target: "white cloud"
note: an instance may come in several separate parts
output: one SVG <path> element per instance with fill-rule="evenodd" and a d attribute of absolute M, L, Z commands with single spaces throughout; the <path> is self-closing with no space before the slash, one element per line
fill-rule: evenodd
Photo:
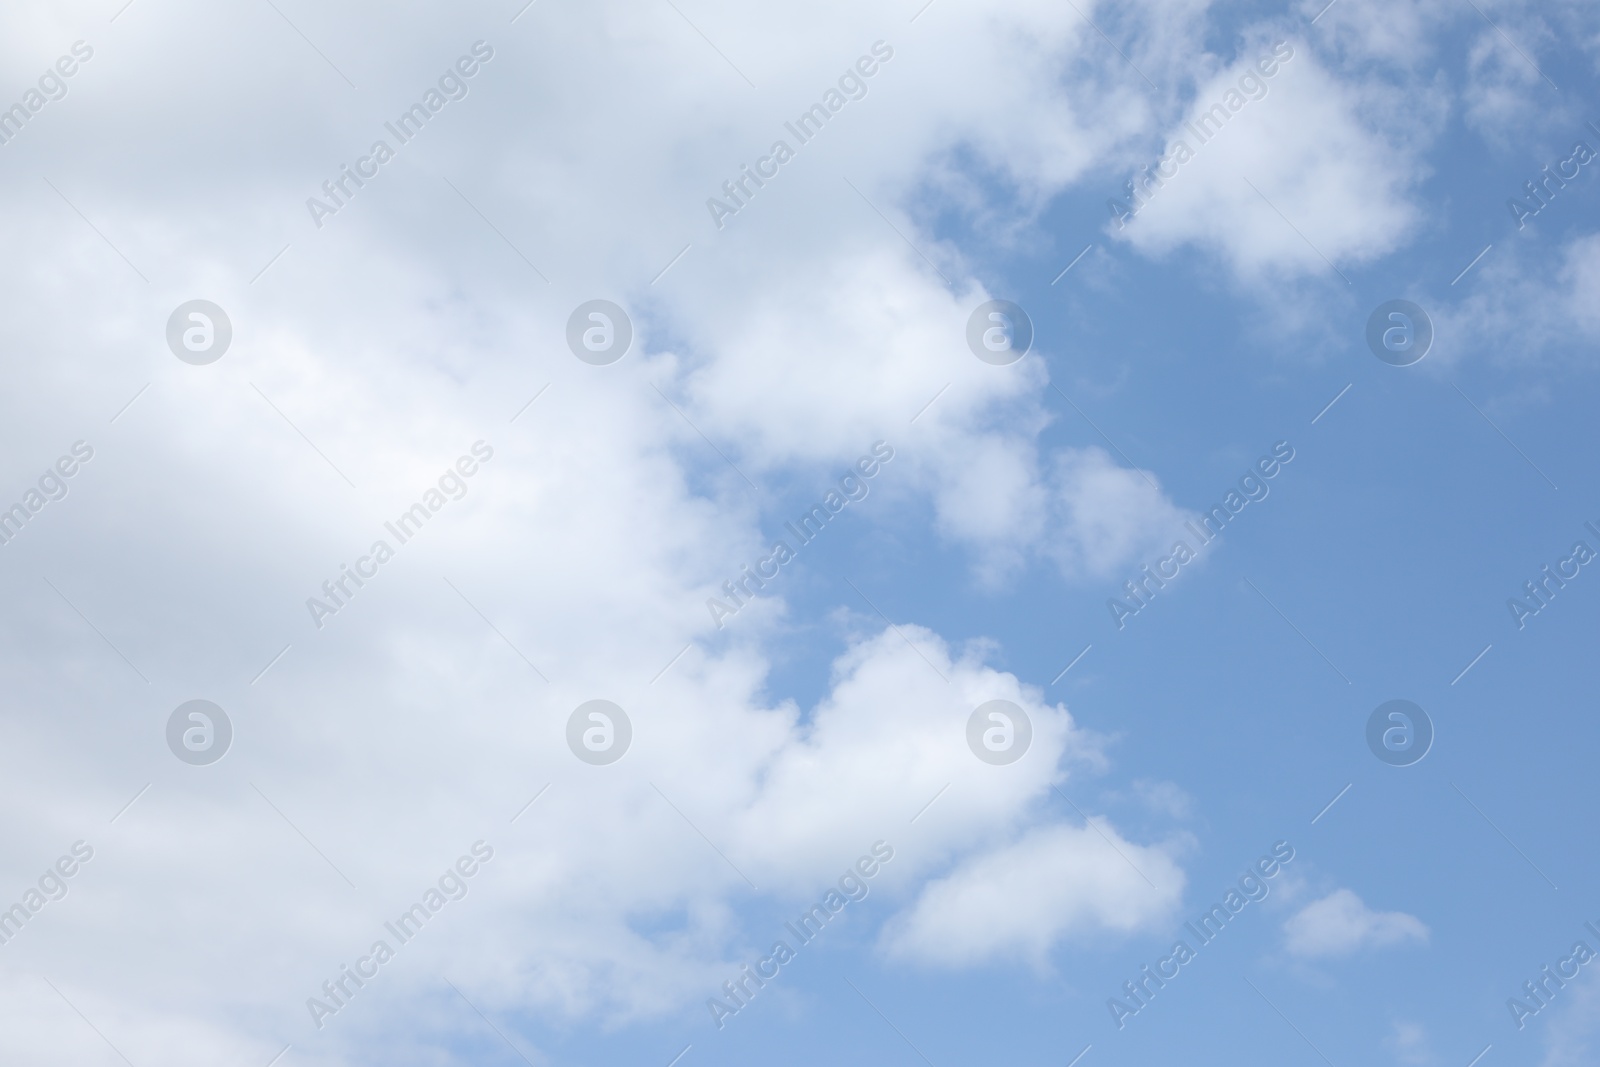
<path fill-rule="evenodd" d="M 1047 532 L 1046 552 L 1055 558 L 1063 571 L 1070 575 L 1108 576 L 1127 563 L 1170 546 L 1170 539 L 1194 513 L 1177 507 L 1163 494 L 1151 473 L 1118 466 L 1101 448 L 1092 447 L 1057 455 L 1053 488 L 1054 520 Z"/>
<path fill-rule="evenodd" d="M 1415 156 L 1421 139 L 1402 136 L 1374 115 L 1391 91 L 1384 82 L 1342 79 L 1304 40 L 1284 42 L 1293 56 L 1284 62 L 1266 38 L 1252 38 L 1234 64 L 1200 83 L 1184 119 L 1196 125 L 1216 106 L 1226 121 L 1207 123 L 1204 143 L 1182 121 L 1171 126 L 1160 155 L 1182 140 L 1193 153 L 1124 227 L 1111 226 L 1108 232 L 1148 255 L 1165 255 L 1189 244 L 1217 253 L 1244 280 L 1259 280 L 1266 276 L 1334 275 L 1328 263 L 1347 266 L 1375 259 L 1400 247 L 1421 218 L 1412 190 L 1423 174 Z M 1262 79 L 1254 63 L 1277 54 L 1275 75 Z M 1251 78 L 1266 91 L 1248 84 L 1242 93 L 1241 80 Z"/>
<path fill-rule="evenodd" d="M 1364 949 L 1388 947 L 1413 942 L 1426 942 L 1429 934 L 1428 928 L 1414 916 L 1401 912 L 1377 912 L 1372 910 L 1351 890 L 1341 888 L 1305 906 L 1283 924 L 1288 952 L 1307 959 L 1345 956 Z"/>
<path fill-rule="evenodd" d="M 1318 37 L 1328 42 L 1330 50 L 1344 62 L 1352 64 L 1378 62 L 1395 71 L 1434 70 L 1438 64 L 1435 42 L 1441 28 L 1449 19 L 1460 16 L 1460 12 L 1445 0 L 1343 0 L 1331 5 L 1325 0 L 1302 0 L 1298 11 L 1308 20 L 1315 17 Z"/>
<path fill-rule="evenodd" d="M 1435 316 L 1437 337 L 1448 336 L 1453 344 L 1435 346 L 1440 350 L 1420 367 L 1435 361 L 1442 369 L 1470 355 L 1510 367 L 1523 367 L 1536 362 L 1585 366 L 1592 362 L 1593 343 L 1600 332 L 1600 233 L 1581 234 L 1552 249 L 1541 241 L 1537 232 L 1543 224 L 1537 219 L 1528 220 L 1529 232 L 1497 245 L 1477 269 L 1484 273 L 1474 283 L 1472 294 L 1456 305 L 1439 307 Z M 1559 211 L 1560 200 L 1544 210 Z M 1523 388 L 1537 387 L 1537 382 L 1523 382 Z"/>
<path fill-rule="evenodd" d="M 703 602 L 758 546 L 773 504 L 727 467 L 706 438 L 756 481 L 824 486 L 877 437 L 899 452 L 874 486 L 874 521 L 907 524 L 925 508 L 982 571 L 1045 555 L 1073 579 L 1102 575 L 1136 557 L 1181 514 L 1166 494 L 1092 445 L 1045 449 L 1045 358 L 991 368 L 963 349 L 965 315 L 988 293 L 961 254 L 920 227 L 929 203 L 1017 218 L 1150 132 L 1159 108 L 1071 9 L 1043 0 L 1002 9 L 941 4 L 915 25 L 870 89 L 722 232 L 711 227 L 703 201 L 886 30 L 860 5 L 826 4 L 795 14 L 705 2 L 694 17 L 762 88 L 751 91 L 667 5 L 535 5 L 512 27 L 420 3 L 295 9 L 305 32 L 363 88 L 351 90 L 272 10 L 135 4 L 113 24 L 86 6 L 97 58 L 11 145 L 1 185 L 16 208 L 0 278 L 15 308 L 0 416 L 12 494 L 80 435 L 98 450 L 71 489 L 4 549 L 7 760 L 0 801 L 35 815 L 7 830 L 4 865 L 14 887 L 79 836 L 99 851 L 77 886 L 10 944 L 6 995 L 27 1009 L 0 1036 L 0 1059 L 54 1066 L 85 1062 L 93 1044 L 50 990 L 14 974 L 44 971 L 136 1062 L 265 1062 L 290 1040 L 300 1063 L 335 1064 L 413 1042 L 430 1048 L 476 1020 L 436 1001 L 445 973 L 483 1006 L 588 1022 L 660 1017 L 714 989 L 750 937 L 740 911 L 768 898 L 806 900 L 875 837 L 895 840 L 882 892 L 908 905 L 891 945 L 907 959 L 948 966 L 1146 926 L 1166 914 L 1185 883 L 1175 850 L 1099 826 L 1161 889 L 1153 891 L 1096 832 L 1038 820 L 1051 784 L 1100 751 L 1059 704 L 908 618 L 847 640 L 814 707 L 768 695 L 781 600 L 716 632 Z M 477 837 L 498 850 L 473 887 L 319 1034 L 303 1004 Z M 471 89 L 319 231 L 304 202 L 477 36 L 498 49 Z M 496 450 L 469 488 L 318 631 L 303 605 L 476 439 Z M 960 728 L 972 705 L 1000 695 L 1029 709 L 1036 748 L 1002 775 L 970 758 Z M 598 294 L 634 309 L 635 349 L 613 368 L 580 365 L 562 347 L 567 314 Z M 160 339 L 167 313 L 195 295 L 217 300 L 234 318 L 235 348 L 208 369 L 177 364 Z M 635 749 L 610 769 L 581 766 L 564 748 L 565 717 L 596 695 L 619 701 L 635 719 Z M 200 695 L 234 715 L 236 747 L 213 768 L 180 766 L 160 741 L 166 714 Z M 1204 5 L 1178 2 L 1127 9 L 1134 61 L 1179 77 Z M 80 24 L 52 9 L 50 22 L 4 13 L 8 55 L 54 57 Z M 1020 192 L 1022 208 L 963 201 L 957 161 L 974 149 Z M 1382 209 L 1335 248 L 1358 256 L 1382 245 L 1373 224 L 1402 210 L 1380 192 Z M 1345 209 L 1340 171 L 1280 206 Z M 1274 237 L 1239 262 L 1306 264 Z M 1339 150 L 1364 149 L 1337 109 L 1327 118 Z M 898 841 L 895 830 L 947 782 L 951 790 Z M 37 179 L 45 172 L 105 237 Z M 1037 885 L 996 911 L 1001 888 Z"/>
<path fill-rule="evenodd" d="M 1545 1050 L 1539 1067 L 1588 1067 L 1600 1053 L 1600 983 L 1592 973 L 1587 973 L 1562 991 L 1563 1002 L 1556 1004 L 1550 1016 L 1544 1038 Z"/>
<path fill-rule="evenodd" d="M 1527 58 L 1495 30 L 1486 27 L 1475 37 L 1469 52 L 1470 75 L 1463 88 L 1463 103 L 1466 121 L 1471 128 L 1502 149 L 1521 137 L 1528 129 L 1548 125 L 1552 109 L 1560 113 L 1566 109 L 1550 108 L 1549 88 Z M 1529 24 L 1523 21 L 1521 28 L 1526 29 Z"/>
<path fill-rule="evenodd" d="M 1571 241 L 1564 251 L 1557 292 L 1557 298 L 1572 326 L 1588 337 L 1600 336 L 1600 234 L 1590 234 Z"/>
<path fill-rule="evenodd" d="M 1019 959 L 1043 968 L 1049 953 L 1064 940 L 1103 929 L 1124 933 L 1153 928 L 1170 918 L 1182 895 L 1186 878 L 1176 862 L 1176 845 L 1137 845 L 1111 829 L 1057 825 L 1033 829 L 1015 841 L 971 857 L 947 875 L 928 883 L 914 904 L 885 930 L 883 944 L 892 957 L 947 967 L 965 966 L 997 959 Z"/>

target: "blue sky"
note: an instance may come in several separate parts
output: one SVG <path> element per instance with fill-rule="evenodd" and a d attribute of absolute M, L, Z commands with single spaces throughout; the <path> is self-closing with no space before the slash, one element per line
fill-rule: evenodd
<path fill-rule="evenodd" d="M 1522 987 L 1584 943 L 1600 953 L 1600 876 L 1581 831 L 1593 811 L 1595 566 L 1585 565 L 1522 627 L 1506 603 L 1583 541 L 1600 554 L 1600 491 L 1587 458 L 1600 313 L 1600 204 L 1590 161 L 1521 228 L 1506 203 L 1585 144 L 1600 154 L 1600 24 L 1578 3 L 1093 4 L 933 5 L 509 4 L 218 8 L 139 1 L 23 6 L 0 17 L 6 86 L 29 116 L 0 152 L 11 215 L 0 496 L 23 511 L 0 556 L 7 615 L 2 900 L 23 908 L 0 952 L 4 1057 L 30 1063 L 474 1064 L 921 1062 L 1411 1064 L 1553 1067 L 1592 1062 L 1600 1036 L 1600 982 L 1587 964 L 1541 1007 Z M 336 215 L 318 219 L 306 203 L 464 55 L 494 55 Z M 1123 228 L 1106 203 L 1281 41 L 1294 52 Z M 1270 454 L 1291 455 L 1225 529 L 1121 627 L 1108 604 Z M 719 228 L 705 202 L 870 55 L 864 88 Z M 1392 367 L 1366 346 L 1368 315 L 1397 298 L 1423 307 L 1436 333 L 1425 359 Z M 996 367 L 967 349 L 967 316 L 992 298 L 1020 304 L 1035 330 L 1026 356 Z M 1367 747 L 1368 716 L 1397 698 L 1422 707 L 1435 733 L 1424 759 L 1393 767 Z M 598 366 L 568 349 L 568 316 L 596 298 L 624 309 L 634 337 L 622 359 Z M 1032 723 L 1023 758 L 991 766 L 966 745 L 968 716 L 1003 699 Z M 321 618 L 307 604 L 419 501 L 427 523 Z M 189 700 L 213 701 L 232 729 L 219 759 L 198 765 L 169 746 L 168 719 Z M 166 322 L 198 298 L 228 315 L 233 340 L 210 364 L 177 358 Z M 596 699 L 625 708 L 632 739 L 610 764 L 570 748 L 568 721 Z M 894 853 L 806 945 L 786 930 L 880 842 Z M 882 441 L 894 453 L 805 546 L 786 531 Z M 1293 855 L 1203 948 L 1188 928 L 1273 849 Z M 408 907 L 422 901 L 428 924 L 356 989 L 325 992 Z M 759 596 L 720 623 L 707 603 L 783 538 L 797 551 Z M 721 988 L 780 939 L 797 951 L 745 1006 Z M 27 89 L 79 41 L 93 46 L 57 99 L 32 109 Z M 1197 952 L 1144 1006 L 1123 991 L 1183 940 Z M 494 853 L 439 909 L 424 894 L 480 841 Z M 40 474 L 81 441 L 94 448 L 57 498 Z M 426 495 L 467 454 L 482 460 L 437 509 Z M 72 877 L 39 879 L 80 841 L 95 853 Z"/>

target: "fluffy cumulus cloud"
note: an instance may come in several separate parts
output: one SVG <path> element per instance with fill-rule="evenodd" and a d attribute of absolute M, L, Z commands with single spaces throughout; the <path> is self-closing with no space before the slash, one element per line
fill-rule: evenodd
<path fill-rule="evenodd" d="M 1058 455 L 1051 497 L 1057 519 L 1052 529 L 1055 534 L 1049 550 L 1067 574 L 1107 576 L 1124 562 L 1167 547 L 1170 539 L 1194 513 L 1173 505 L 1150 473 L 1121 467 L 1103 449 L 1092 447 Z"/>
<path fill-rule="evenodd" d="M 1181 897 L 1185 879 L 1173 844 L 1140 846 L 1101 826 L 1054 825 L 1032 829 L 1005 845 L 971 856 L 949 873 L 928 883 L 911 907 L 886 930 L 883 943 L 892 956 L 951 968 L 1000 959 L 1019 959 L 1041 967 L 1053 948 L 1072 936 L 1105 930 L 1127 932 L 1154 927 L 1170 916 Z"/>
<path fill-rule="evenodd" d="M 978 148 L 1027 214 L 1150 121 L 1145 104 L 1076 15 L 1047 3 L 886 23 L 850 5 L 763 20 L 731 4 L 693 10 L 726 61 L 668 5 L 534 6 L 517 18 L 491 7 L 218 10 L 138 4 L 111 21 L 89 5 L 5 14 L 7 66 L 42 69 L 81 37 L 94 55 L 6 147 L 5 194 L 26 208 L 0 270 L 18 307 L 1 424 L 16 499 L 80 439 L 94 454 L 5 547 L 6 809 L 38 813 L 6 828 L 6 870 L 24 887 L 80 839 L 94 856 L 9 942 L 1 985 L 23 1020 L 0 1036 L 7 1061 L 75 1065 L 105 1053 L 87 1018 L 132 1062 L 266 1062 L 288 1043 L 306 1065 L 447 1056 L 478 1020 L 442 978 L 483 1011 L 609 1025 L 691 1011 L 758 939 L 748 915 L 810 899 L 875 839 L 897 848 L 874 890 L 905 918 L 893 945 L 908 967 L 1024 952 L 1022 927 L 986 915 L 995 879 L 1020 871 L 1043 886 L 1026 911 L 1047 942 L 1137 928 L 1162 914 L 1183 883 L 1175 853 L 1100 822 L 1093 833 L 1044 814 L 1066 774 L 1106 766 L 1099 742 L 979 643 L 957 649 L 913 618 L 845 634 L 822 695 L 804 705 L 770 692 L 777 613 L 742 615 L 719 631 L 703 605 L 776 526 L 776 485 L 825 485 L 878 439 L 897 450 L 873 523 L 933 511 L 935 531 L 986 574 L 1050 551 L 1074 580 L 1129 560 L 1179 506 L 1093 445 L 1045 448 L 1047 352 L 1000 369 L 965 350 L 965 318 L 991 291 L 959 252 L 930 233 L 928 202 L 987 212 L 959 162 Z M 851 102 L 720 230 L 705 203 L 878 41 L 894 50 Z M 590 367 L 565 350 L 566 317 L 597 295 L 629 306 L 635 338 L 623 362 Z M 1023 705 L 1035 729 L 1028 757 L 1000 772 L 965 749 L 966 716 L 997 696 Z M 224 706 L 235 734 L 225 759 L 201 769 L 178 762 L 164 740 L 172 709 L 199 696 Z M 198 295 L 227 309 L 235 339 L 222 362 L 192 367 L 165 350 L 166 317 Z M 633 747 L 611 767 L 581 764 L 565 741 L 573 707 L 601 696 L 628 710 Z M 386 129 L 478 41 L 486 45 L 405 145 Z M 379 138 L 395 152 L 359 185 L 341 177 Z M 388 927 L 421 901 L 427 925 L 401 944 Z M 430 517 L 403 541 L 389 528 L 421 501 Z M 920 950 L 932 925 L 954 950 Z"/>
<path fill-rule="evenodd" d="M 1371 909 L 1351 890 L 1341 888 L 1308 904 L 1287 920 L 1283 926 L 1286 947 L 1290 953 L 1303 958 L 1326 958 L 1346 956 L 1365 949 L 1380 948 L 1428 941 L 1429 930 L 1417 917 L 1401 912 L 1381 912 Z"/>
<path fill-rule="evenodd" d="M 1154 471 L 1136 471 L 1086 438 L 1047 446 L 1050 346 L 1009 368 L 979 362 L 964 346 L 965 321 L 992 286 L 931 221 L 955 210 L 1019 242 L 1042 205 L 1171 128 L 1165 117 L 1236 84 L 1241 71 L 1183 46 L 1206 25 L 1204 3 L 1078 6 L 1129 39 L 1128 59 L 1176 80 L 1150 96 L 1070 5 L 939 5 L 913 23 L 839 1 L 768 13 L 731 3 L 534 5 L 516 16 L 497 5 L 131 5 L 115 18 L 88 2 L 6 11 L 0 41 L 9 69 L 43 69 L 81 38 L 94 54 L 5 146 L 0 186 L 16 209 L 0 276 L 11 301 L 0 427 L 10 502 L 82 440 L 90 457 L 3 548 L 5 731 L 0 792 L 9 811 L 4 870 L 22 888 L 80 839 L 94 855 L 7 945 L 0 987 L 16 1010 L 0 1041 L 7 1062 L 76 1065 L 104 1052 L 87 1018 L 133 1063 L 265 1062 L 291 1042 L 297 1062 L 322 1065 L 434 1056 L 481 1021 L 451 991 L 484 1011 L 608 1025 L 691 1010 L 759 940 L 748 915 L 809 900 L 877 838 L 897 849 L 876 888 L 894 916 L 878 944 L 895 966 L 959 967 L 1142 929 L 1165 920 L 1185 886 L 1179 844 L 1061 816 L 1052 786 L 1117 765 L 1094 737 L 980 641 L 960 646 L 914 617 L 841 633 L 814 700 L 773 693 L 784 586 L 719 630 L 704 602 L 768 543 L 781 486 L 826 486 L 876 440 L 894 447 L 870 522 L 936 537 L 992 581 L 1042 557 L 1070 583 L 1106 576 L 1157 547 L 1185 513 Z M 1238 179 L 1242 172 L 1336 262 L 1388 250 L 1414 219 L 1383 139 L 1359 131 L 1352 92 L 1303 50 L 1125 233 L 1142 252 L 1199 244 L 1242 271 L 1322 269 L 1304 243 Z M 705 204 L 830 91 L 845 101 L 720 227 Z M 991 698 L 1019 703 L 1033 722 L 1032 748 L 1020 763 L 995 769 L 966 750 L 966 716 Z M 1322 902 L 1295 919 L 1295 944 L 1379 943 L 1413 936 L 1410 919 Z M 566 351 L 567 316 L 597 296 L 626 305 L 635 332 L 626 358 L 597 368 Z M 163 733 L 174 707 L 198 697 L 226 708 L 234 735 L 227 757 L 205 768 L 175 760 Z M 163 335 L 173 307 L 199 296 L 223 305 L 233 347 L 209 367 L 174 360 Z M 627 709 L 633 742 L 621 762 L 591 767 L 568 750 L 568 716 L 596 697 Z M 358 984 L 345 977 L 413 904 L 437 898 L 424 927 Z M 403 142 L 385 126 L 434 92 L 426 127 Z M 392 151 L 360 185 L 343 176 L 382 139 Z M 390 528 L 421 501 L 429 517 L 403 539 Z M 340 1009 L 313 1022 L 308 997 Z"/>
<path fill-rule="evenodd" d="M 1272 271 L 1292 276 L 1325 273 L 1332 277 L 1339 266 L 1369 262 L 1400 247 L 1420 218 L 1412 190 L 1420 175 L 1413 158 L 1416 146 L 1375 116 L 1393 92 L 1387 82 L 1346 80 L 1304 38 L 1255 37 L 1240 47 L 1237 58 L 1197 83 L 1193 98 L 1166 131 L 1157 156 L 1134 174 L 1132 189 L 1117 190 L 1109 232 L 1145 253 L 1163 256 L 1190 244 L 1219 254 L 1240 277 L 1255 280 Z"/>

